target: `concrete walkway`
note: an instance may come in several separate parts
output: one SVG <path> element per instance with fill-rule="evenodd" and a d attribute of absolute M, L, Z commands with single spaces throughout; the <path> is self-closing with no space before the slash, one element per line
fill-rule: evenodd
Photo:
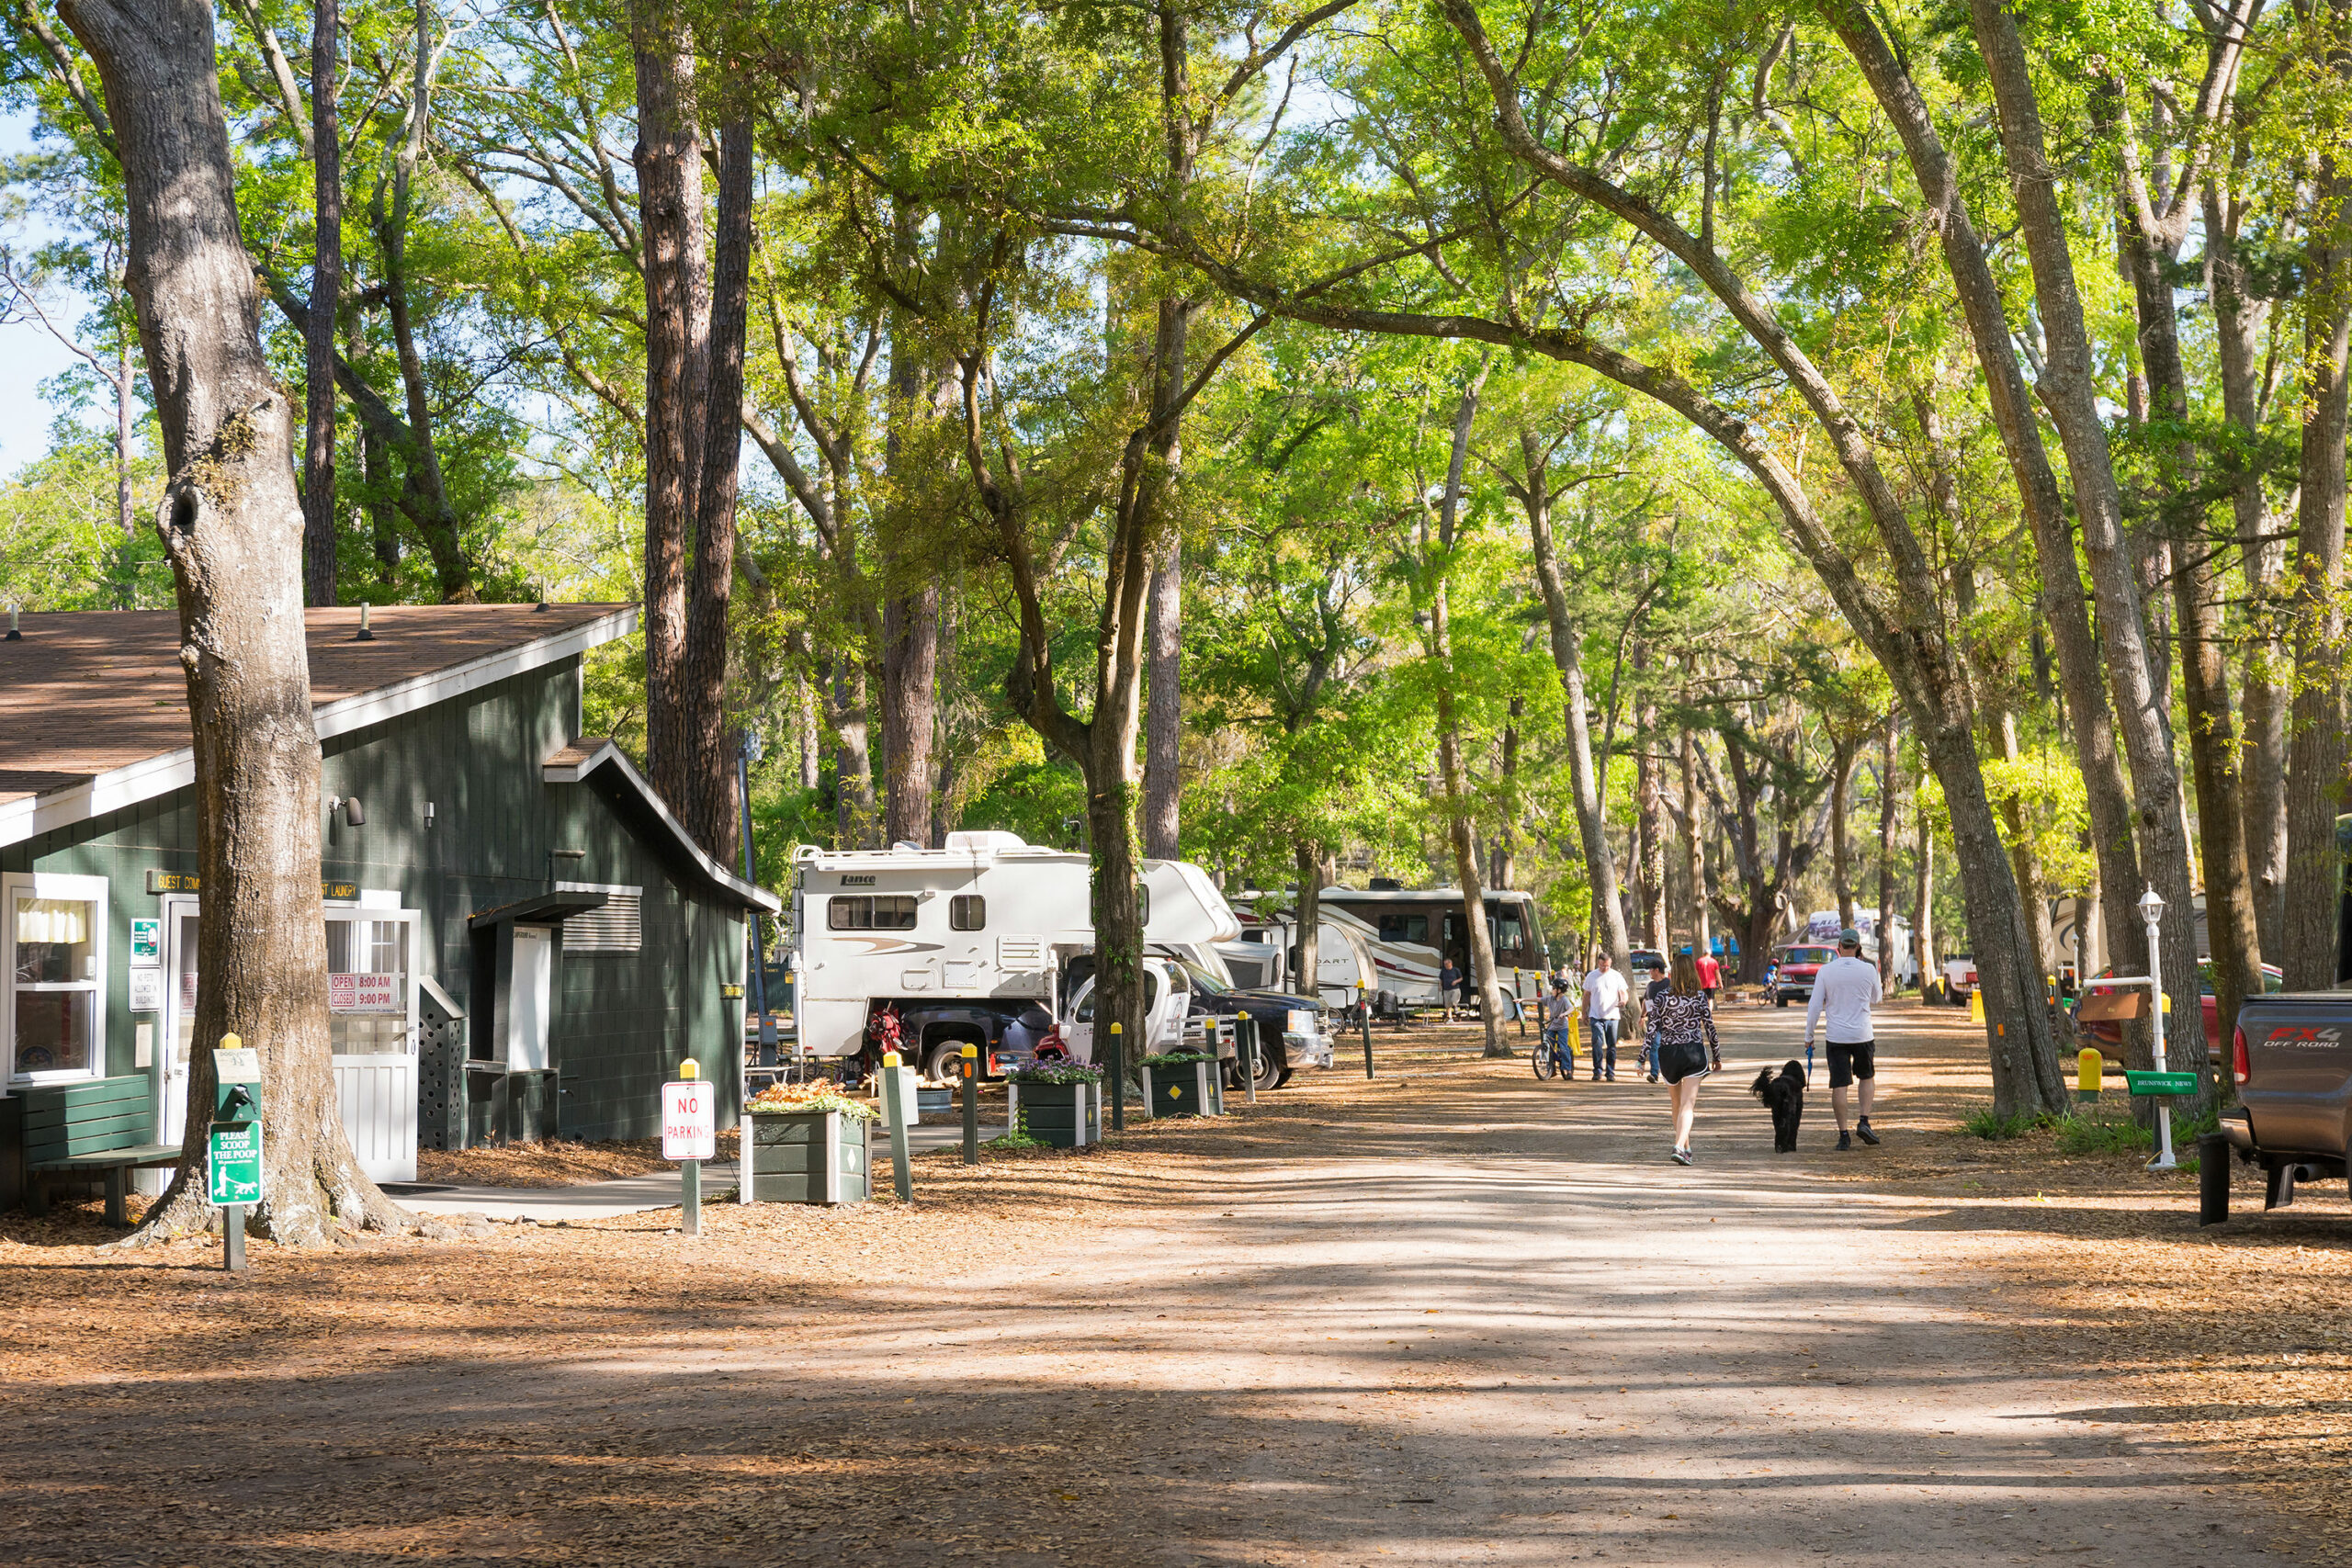
<path fill-rule="evenodd" d="M 430 1190 L 392 1193 L 396 1201 L 413 1213 L 444 1217 L 469 1213 L 502 1222 L 526 1219 L 541 1224 L 605 1218 L 676 1207 L 681 1203 L 681 1171 L 674 1168 L 638 1176 L 553 1188 L 511 1188 L 465 1185 L 435 1186 Z M 917 1154 L 961 1145 L 961 1122 L 917 1126 L 910 1130 L 910 1151 Z M 734 1160 L 706 1162 L 701 1185 L 706 1203 L 732 1192 L 739 1179 Z M 874 1145 L 882 1183 L 888 1182 L 887 1136 L 877 1132 Z M 1005 1134 L 1006 1126 L 983 1124 L 979 1134 L 984 1141 Z"/>

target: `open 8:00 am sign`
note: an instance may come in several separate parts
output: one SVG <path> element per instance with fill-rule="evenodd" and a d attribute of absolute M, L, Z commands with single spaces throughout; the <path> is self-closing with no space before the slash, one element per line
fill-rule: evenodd
<path fill-rule="evenodd" d="M 705 1079 L 670 1081 L 662 1085 L 662 1158 L 669 1161 L 709 1160 L 715 1158 L 715 1085 Z"/>

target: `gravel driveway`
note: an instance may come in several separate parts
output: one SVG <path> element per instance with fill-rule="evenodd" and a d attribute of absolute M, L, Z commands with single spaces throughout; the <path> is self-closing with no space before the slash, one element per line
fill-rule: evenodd
<path fill-rule="evenodd" d="M 1704 1090 L 1692 1169 L 1668 1165 L 1663 1093 L 1643 1085 L 1540 1084 L 1519 1065 L 1383 1039 L 1379 1081 L 1321 1074 L 1224 1124 L 1159 1124 L 1108 1154 L 962 1170 L 925 1161 L 916 1206 L 837 1213 L 718 1208 L 699 1245 L 646 1216 L 437 1247 L 407 1240 L 310 1260 L 264 1255 L 253 1280 L 230 1283 L 182 1247 L 160 1262 L 45 1245 L 0 1248 L 17 1339 L 0 1368 L 18 1416 L 0 1437 L 0 1488 L 24 1562 L 57 1562 L 930 1563 L 956 1558 L 1016 1565 L 1507 1563 L 1978 1565 L 2066 1555 L 2133 1568 L 2304 1562 L 2265 1551 L 2256 1498 L 2095 1382 L 2066 1382 L 1980 1267 L 1989 1242 L 1941 1197 L 1892 1193 L 1859 1179 L 1908 1138 L 1902 1088 L 1965 1067 L 1966 1032 L 1917 1012 L 1888 1020 L 1887 1150 L 1832 1155 L 1826 1091 L 1815 1097 L 1803 1153 L 1779 1157 L 1744 1082 L 1802 1031 L 1796 1014 L 1758 1012 L 1728 1024 L 1729 1068 Z"/>

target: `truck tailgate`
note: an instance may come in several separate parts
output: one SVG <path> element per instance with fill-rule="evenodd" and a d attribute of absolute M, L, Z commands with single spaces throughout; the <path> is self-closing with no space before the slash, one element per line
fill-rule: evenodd
<path fill-rule="evenodd" d="M 2352 1125 L 2352 993 L 2279 993 L 2247 1000 L 2238 1021 L 2246 1042 L 2248 1072 L 2240 1092 L 2256 1144 L 2266 1151 L 2344 1155 L 2348 1125 Z"/>

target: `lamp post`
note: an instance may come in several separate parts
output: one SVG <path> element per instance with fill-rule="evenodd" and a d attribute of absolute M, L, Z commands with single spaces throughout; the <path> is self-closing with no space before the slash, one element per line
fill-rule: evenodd
<path fill-rule="evenodd" d="M 2166 907 L 2161 896 L 2150 885 L 2138 904 L 2145 926 L 2148 970 L 2154 1016 L 2153 1065 L 2157 1074 L 2166 1071 L 2165 1035 L 2165 1010 L 2160 959 L 2160 922 Z M 2171 1139 L 2171 1123 L 2168 1100 L 2160 1096 L 2157 1102 L 2158 1145 L 2156 1158 L 2150 1163 L 2150 1170 L 2171 1170 L 2177 1168 Z"/>
<path fill-rule="evenodd" d="M 758 1021 L 759 1066 L 775 1066 L 775 1029 L 764 993 L 763 948 L 760 934 L 758 909 L 752 909 L 747 927 L 752 1004 Z M 748 778 L 749 766 L 763 755 L 763 741 L 756 728 L 746 726 L 741 733 L 738 761 L 743 881 L 756 886 L 755 859 Z"/>

